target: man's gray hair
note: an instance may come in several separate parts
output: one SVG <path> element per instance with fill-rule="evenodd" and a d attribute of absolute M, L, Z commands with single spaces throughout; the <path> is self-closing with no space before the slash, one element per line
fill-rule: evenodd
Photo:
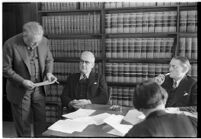
<path fill-rule="evenodd" d="M 80 58 L 82 55 L 86 55 L 90 57 L 92 61 L 91 62 L 95 63 L 95 57 L 93 53 L 89 51 L 84 51 L 82 52 Z"/>
<path fill-rule="evenodd" d="M 23 32 L 25 32 L 25 31 L 29 34 L 33 36 L 38 36 L 38 35 L 42 36 L 44 33 L 43 28 L 38 22 L 32 21 L 34 22 L 29 22 L 24 24 L 23 27 Z"/>

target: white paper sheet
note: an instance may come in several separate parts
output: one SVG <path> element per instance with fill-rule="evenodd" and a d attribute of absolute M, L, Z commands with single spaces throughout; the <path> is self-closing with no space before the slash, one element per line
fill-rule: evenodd
<path fill-rule="evenodd" d="M 142 121 L 145 117 L 143 113 L 138 111 L 139 110 L 133 109 L 131 111 L 130 109 L 126 115 L 123 120 L 124 120 L 132 124 L 133 125 L 134 125 Z"/>
<path fill-rule="evenodd" d="M 115 132 L 114 130 L 107 132 L 110 133 L 123 136 L 132 128 L 132 125 L 130 125 L 120 124 L 122 120 L 124 117 L 125 116 L 119 115 L 111 115 L 111 116 L 105 119 L 104 122 L 113 127 L 116 131 Z"/>
<path fill-rule="evenodd" d="M 62 115 L 63 117 L 71 119 L 74 119 L 82 117 L 86 117 L 90 115 L 96 111 L 97 110 L 87 109 L 80 109 L 82 108 L 78 109 L 77 111 L 67 114 Z"/>
<path fill-rule="evenodd" d="M 105 119 L 104 122 L 110 125 L 112 123 L 117 123 L 115 124 L 119 123 L 120 124 L 122 120 L 124 117 L 125 116 L 120 115 L 116 115 L 112 114 L 112 115 Z"/>
<path fill-rule="evenodd" d="M 112 115 L 108 113 L 101 113 L 103 114 L 94 115 L 96 116 L 91 116 L 91 117 L 95 123 L 93 124 L 97 125 L 100 125 L 104 123 L 104 120 L 110 116 Z"/>
<path fill-rule="evenodd" d="M 89 121 L 85 119 L 86 120 L 75 120 L 67 119 L 65 120 L 60 120 L 56 122 L 48 128 L 48 129 L 61 132 L 66 133 L 72 133 L 76 131 L 78 132 L 82 132 L 88 125 L 92 124 L 92 122 L 89 122 Z"/>

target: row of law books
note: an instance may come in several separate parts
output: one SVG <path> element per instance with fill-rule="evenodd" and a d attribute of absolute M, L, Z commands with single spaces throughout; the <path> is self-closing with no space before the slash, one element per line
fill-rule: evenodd
<path fill-rule="evenodd" d="M 167 11 L 163 12 L 147 12 L 127 13 L 118 13 L 106 14 L 105 17 L 105 32 L 108 33 L 133 33 L 152 32 L 176 32 L 177 14 L 177 12 L 175 11 Z"/>
<path fill-rule="evenodd" d="M 171 58 L 172 54 L 172 50 L 174 42 L 174 38 L 117 38 L 109 38 L 111 39 L 106 39 L 106 57 L 109 58 Z"/>
<path fill-rule="evenodd" d="M 53 11 L 66 10 L 70 10 L 87 9 L 101 9 L 102 7 L 109 8 L 119 8 L 136 7 L 143 7 L 160 6 L 169 6 L 186 5 L 184 6 L 192 5 L 196 5 L 196 2 L 103 2 L 80 2 L 80 6 L 78 3 L 74 2 L 42 2 L 41 5 L 41 10 L 48 11 Z"/>
<path fill-rule="evenodd" d="M 127 106 L 128 106 L 132 107 L 133 105 L 133 96 L 135 89 L 135 87 L 124 87 L 114 86 L 110 86 L 108 90 L 109 90 L 110 98 L 109 103 L 112 105 Z"/>
<path fill-rule="evenodd" d="M 103 8 L 103 3 L 101 2 L 80 2 L 80 9 L 99 9 Z"/>
<path fill-rule="evenodd" d="M 111 82 L 128 83 L 132 83 L 141 82 L 144 80 L 151 79 L 158 75 L 162 73 L 168 73 L 169 65 L 170 64 L 164 64 L 146 63 L 106 63 L 105 70 L 106 81 Z"/>
<path fill-rule="evenodd" d="M 155 77 L 160 74 L 165 74 L 169 72 L 169 64 L 164 64 L 146 63 L 106 63 L 105 70 L 106 81 L 108 82 L 123 83 L 136 83 L 141 82 L 145 80 L 154 78 Z M 191 66 L 191 69 L 188 74 L 194 78 L 196 79 L 197 77 L 197 64 L 193 63 Z"/>
<path fill-rule="evenodd" d="M 106 2 L 105 4 L 105 8 L 120 8 L 135 7 L 144 7 L 159 6 L 172 6 L 183 5 L 187 5 L 185 6 L 189 5 L 196 4 L 195 2 Z"/>
<path fill-rule="evenodd" d="M 179 48 L 178 52 L 179 50 L 179 55 L 181 56 L 185 56 L 189 59 L 197 59 L 198 51 L 197 37 L 181 37 L 179 43 Z"/>
<path fill-rule="evenodd" d="M 74 73 L 79 73 L 80 71 L 80 67 L 79 69 L 80 63 L 78 62 L 58 62 L 54 63 L 54 74 L 58 79 L 60 81 L 66 81 L 68 76 Z M 100 73 L 102 73 L 102 63 L 95 63 L 95 65 L 93 69 L 93 72 Z"/>
<path fill-rule="evenodd" d="M 41 10 L 48 11 L 52 11 L 67 10 L 76 10 L 78 6 L 76 2 L 60 2 L 62 3 L 54 2 L 42 2 L 41 5 Z"/>
<path fill-rule="evenodd" d="M 101 43 L 100 39 L 63 39 L 65 40 L 57 39 L 51 39 L 50 41 L 49 39 L 50 45 L 50 49 L 53 55 L 53 57 L 80 57 L 80 54 L 84 51 L 90 51 L 94 54 L 96 58 L 99 57 L 101 57 Z"/>
<path fill-rule="evenodd" d="M 197 11 L 195 10 L 192 10 L 188 11 L 180 11 L 180 32 L 197 32 Z"/>
<path fill-rule="evenodd" d="M 75 15 L 66 15 L 48 16 L 42 16 L 42 24 L 44 28 L 45 34 L 50 34 L 59 35 L 72 33 L 74 34 L 93 33 L 100 33 L 100 14 L 98 14 L 94 12 L 94 13 Z"/>

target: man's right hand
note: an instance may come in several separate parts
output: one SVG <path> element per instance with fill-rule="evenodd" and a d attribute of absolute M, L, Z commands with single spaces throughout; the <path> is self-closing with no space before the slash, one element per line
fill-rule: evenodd
<path fill-rule="evenodd" d="M 30 90 L 36 87 L 34 83 L 32 81 L 28 80 L 24 80 L 23 83 L 24 87 L 29 90 Z"/>
<path fill-rule="evenodd" d="M 164 83 L 163 82 L 165 81 L 165 75 L 161 74 L 160 74 L 154 78 L 154 81 L 160 85 Z"/>

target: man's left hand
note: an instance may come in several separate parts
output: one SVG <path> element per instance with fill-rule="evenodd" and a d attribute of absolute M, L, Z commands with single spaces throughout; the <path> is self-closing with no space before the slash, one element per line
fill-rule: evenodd
<path fill-rule="evenodd" d="M 51 73 L 47 73 L 47 76 L 46 74 L 48 81 L 52 82 L 56 82 L 57 80 L 57 78 Z"/>

